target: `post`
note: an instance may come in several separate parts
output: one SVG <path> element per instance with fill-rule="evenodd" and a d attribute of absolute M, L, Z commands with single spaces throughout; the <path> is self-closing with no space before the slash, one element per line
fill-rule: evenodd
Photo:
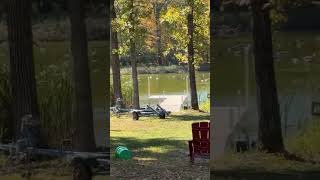
<path fill-rule="evenodd" d="M 249 45 L 244 49 L 245 51 L 244 67 L 245 73 L 244 71 L 245 81 L 245 106 L 247 110 L 249 103 L 249 68 L 250 52 L 250 45 Z"/>
<path fill-rule="evenodd" d="M 188 82 L 188 74 L 186 77 L 186 94 L 188 98 L 189 95 Z"/>
<path fill-rule="evenodd" d="M 151 95 L 150 90 L 150 77 L 148 75 L 148 97 L 152 96 Z"/>

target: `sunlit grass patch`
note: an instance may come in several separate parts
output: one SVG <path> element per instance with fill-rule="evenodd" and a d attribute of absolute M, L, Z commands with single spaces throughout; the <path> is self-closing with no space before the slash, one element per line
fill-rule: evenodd
<path fill-rule="evenodd" d="M 123 115 L 119 117 L 111 116 L 110 132 L 111 140 L 111 153 L 114 154 L 114 151 L 117 146 L 122 145 L 127 147 L 133 152 L 133 158 L 130 160 L 125 160 L 117 159 L 112 155 L 111 175 L 115 176 L 118 178 L 128 178 L 132 179 L 136 178 L 135 173 L 139 172 L 139 177 L 145 177 L 152 178 L 161 177 L 162 172 L 167 172 L 169 177 L 175 178 L 178 172 L 180 177 L 199 177 L 208 178 L 209 174 L 208 164 L 202 162 L 191 166 L 188 154 L 188 145 L 187 141 L 192 139 L 191 123 L 202 121 L 209 121 L 209 114 L 196 111 L 183 111 L 178 113 L 174 113 L 165 119 L 160 119 L 157 117 L 142 117 L 137 121 L 132 120 L 131 115 Z M 193 172 L 193 176 L 192 174 L 184 172 Z"/>

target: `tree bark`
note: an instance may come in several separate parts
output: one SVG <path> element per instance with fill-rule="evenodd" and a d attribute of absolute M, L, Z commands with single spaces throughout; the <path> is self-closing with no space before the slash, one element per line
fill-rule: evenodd
<path fill-rule="evenodd" d="M 135 37 L 135 31 L 134 12 L 134 0 L 131 0 L 130 3 L 130 8 L 131 10 L 129 18 L 129 22 L 133 23 L 130 25 L 132 25 L 129 30 L 130 32 L 130 55 L 132 70 L 132 74 L 133 92 L 133 108 L 140 108 L 139 97 L 138 77 L 137 66 L 136 50 Z"/>
<path fill-rule="evenodd" d="M 33 55 L 33 38 L 32 33 L 31 18 L 32 4 L 31 0 L 9 0 L 7 6 L 7 14 L 8 36 L 10 55 L 10 77 L 13 102 L 13 116 L 12 127 L 15 127 L 14 132 L 15 136 L 14 139 L 16 140 L 21 135 L 20 132 L 21 118 L 27 114 L 31 114 L 34 118 L 39 120 L 39 113 L 37 99 L 36 83 L 34 66 Z"/>
<path fill-rule="evenodd" d="M 159 66 L 160 66 L 164 65 L 163 60 L 162 52 L 161 35 L 161 28 L 160 19 L 161 7 L 158 3 L 154 3 L 154 10 L 156 26 L 156 39 L 157 55 L 157 61 Z"/>
<path fill-rule="evenodd" d="M 195 74 L 194 59 L 194 54 L 193 37 L 194 33 L 193 10 L 193 1 L 191 0 L 189 0 L 190 11 L 188 15 L 188 35 L 189 39 L 188 46 L 188 63 L 189 79 L 191 98 L 191 108 L 194 110 L 199 110 L 197 93 L 196 82 Z"/>
<path fill-rule="evenodd" d="M 38 10 L 40 13 L 49 13 L 50 9 L 51 11 L 52 6 L 51 2 L 53 1 L 47 0 L 37 0 Z"/>
<path fill-rule="evenodd" d="M 284 152 L 284 148 L 282 136 L 281 125 L 281 121 L 278 102 L 277 87 L 275 77 L 274 66 L 273 51 L 272 40 L 271 27 L 270 14 L 269 9 L 262 9 L 263 5 L 268 2 L 265 0 L 257 0 L 252 2 L 253 27 L 254 55 L 255 65 L 255 69 L 257 88 L 257 97 L 259 120 L 259 136 L 260 150 L 269 152 L 273 153 L 280 152 Z"/>
<path fill-rule="evenodd" d="M 95 151 L 96 146 L 95 141 L 93 125 L 93 117 L 92 104 L 91 89 L 90 74 L 88 58 L 88 52 L 87 37 L 85 19 L 85 7 L 84 9 L 85 1 L 83 0 L 70 0 L 70 7 L 71 13 L 70 17 L 71 25 L 71 47 L 73 58 L 74 87 L 75 99 L 74 109 L 73 126 L 75 130 L 74 145 L 75 150 L 82 151 Z"/>
<path fill-rule="evenodd" d="M 113 78 L 113 83 L 114 99 L 114 103 L 118 98 L 122 99 L 121 85 L 120 68 L 120 63 L 119 56 L 118 52 L 112 52 L 119 49 L 117 33 L 111 26 L 111 39 L 112 49 L 111 62 Z M 111 9 L 112 19 L 116 19 L 115 7 L 114 6 L 114 0 L 112 0 L 112 5 Z"/>

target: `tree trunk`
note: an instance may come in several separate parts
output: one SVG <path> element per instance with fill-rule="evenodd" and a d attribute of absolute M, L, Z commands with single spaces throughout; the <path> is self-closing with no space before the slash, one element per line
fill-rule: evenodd
<path fill-rule="evenodd" d="M 215 102 L 213 96 L 215 89 L 215 84 L 211 82 L 215 82 L 214 78 L 218 77 L 216 76 L 214 76 L 212 72 L 216 72 L 215 71 L 213 64 L 215 63 L 214 60 L 214 50 L 213 52 L 214 46 L 214 35 L 213 37 L 214 31 L 214 13 L 216 12 L 214 9 L 214 1 L 216 0 L 210 0 L 210 51 L 209 55 L 210 63 L 210 105 L 210 114 L 211 112 L 210 121 L 210 125 L 211 123 L 210 129 L 211 133 L 210 134 L 210 158 L 212 160 L 214 160 L 215 154 L 214 150 L 215 146 L 216 138 L 213 136 L 216 134 L 214 130 L 214 126 L 211 124 L 215 123 L 213 117 L 214 103 Z"/>
<path fill-rule="evenodd" d="M 132 70 L 132 74 L 133 92 L 133 108 L 140 108 L 139 100 L 139 96 L 138 79 L 137 65 L 136 52 L 135 35 L 135 31 L 134 12 L 134 0 L 131 0 L 130 3 L 130 7 L 131 11 L 130 15 L 129 20 L 132 24 L 131 28 L 129 30 L 131 35 L 130 40 L 130 55 Z"/>
<path fill-rule="evenodd" d="M 157 55 L 157 61 L 159 66 L 162 66 L 164 64 L 163 61 L 162 51 L 161 36 L 161 27 L 160 20 L 161 6 L 157 3 L 155 3 L 154 6 L 154 10 L 156 26 L 156 39 Z"/>
<path fill-rule="evenodd" d="M 271 29 L 270 14 L 269 9 L 262 9 L 263 5 L 268 1 L 262 0 L 257 0 L 252 4 L 253 24 L 254 57 L 255 61 L 255 69 L 257 88 L 257 97 L 259 120 L 259 136 L 260 150 L 269 152 L 273 153 L 278 152 L 283 152 L 284 150 L 281 127 L 281 120 L 280 116 L 278 100 L 277 91 L 274 68 L 273 51 Z"/>
<path fill-rule="evenodd" d="M 112 27 L 111 29 L 112 53 L 111 58 L 111 62 L 113 78 L 113 82 L 114 98 L 114 103 L 118 98 L 122 99 L 121 85 L 120 68 L 120 63 L 119 56 L 118 52 L 112 52 L 119 49 L 118 44 L 118 40 L 117 33 Z M 116 19 L 116 16 L 114 4 L 114 0 L 112 0 L 112 5 L 111 9 L 112 19 Z"/>
<path fill-rule="evenodd" d="M 10 0 L 7 5 L 8 11 L 7 19 L 8 31 L 8 37 L 10 53 L 10 77 L 12 93 L 13 107 L 13 115 L 14 119 L 12 122 L 12 127 L 15 127 L 14 133 L 15 135 L 15 141 L 21 135 L 20 132 L 21 118 L 27 114 L 31 114 L 35 119 L 39 119 L 39 112 L 38 108 L 37 99 L 36 83 L 34 66 L 33 55 L 33 38 L 32 33 L 31 18 L 32 4 L 31 0 Z"/>
<path fill-rule="evenodd" d="M 189 79 L 191 98 L 191 108 L 195 110 L 199 110 L 197 94 L 196 81 L 195 75 L 194 58 L 193 35 L 194 33 L 193 10 L 193 4 L 192 0 L 189 0 L 189 4 L 191 9 L 188 15 L 188 35 L 189 39 L 188 46 L 188 63 Z"/>
<path fill-rule="evenodd" d="M 47 0 L 38 0 L 37 3 L 38 7 L 38 11 L 41 13 L 49 13 L 50 9 L 51 11 L 52 6 L 51 2 L 53 1 Z"/>
<path fill-rule="evenodd" d="M 93 124 L 93 118 L 92 103 L 91 90 L 90 73 L 88 59 L 87 32 L 86 34 L 84 0 L 70 0 L 70 7 L 71 13 L 70 17 L 71 23 L 71 47 L 73 58 L 74 87 L 75 97 L 73 124 L 75 130 L 74 145 L 75 150 L 82 151 L 94 151 L 96 147 L 95 142 Z"/>

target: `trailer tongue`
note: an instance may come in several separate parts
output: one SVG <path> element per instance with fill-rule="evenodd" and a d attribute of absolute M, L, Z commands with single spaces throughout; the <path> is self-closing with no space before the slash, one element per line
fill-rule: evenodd
<path fill-rule="evenodd" d="M 140 109 L 133 109 L 131 112 L 133 116 L 133 120 L 139 120 L 139 117 L 157 116 L 161 119 L 165 119 L 170 113 L 171 112 L 167 111 L 160 106 L 161 105 L 156 105 L 154 108 L 148 105 L 147 104 L 146 108 Z"/>

